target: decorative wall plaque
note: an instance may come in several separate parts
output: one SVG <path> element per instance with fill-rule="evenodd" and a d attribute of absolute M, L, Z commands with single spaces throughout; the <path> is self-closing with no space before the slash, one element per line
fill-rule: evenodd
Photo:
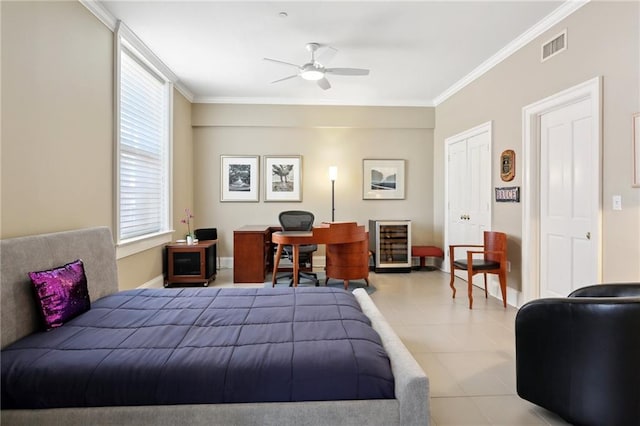
<path fill-rule="evenodd" d="M 515 152 L 512 150 L 506 150 L 502 152 L 500 159 L 501 161 L 501 179 L 506 182 L 513 180 L 515 176 Z"/>
<path fill-rule="evenodd" d="M 520 203 L 520 187 L 495 187 L 495 198 L 496 202 L 513 202 Z"/>

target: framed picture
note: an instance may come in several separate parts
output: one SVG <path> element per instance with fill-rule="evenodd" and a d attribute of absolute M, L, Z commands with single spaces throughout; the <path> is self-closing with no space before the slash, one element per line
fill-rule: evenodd
<path fill-rule="evenodd" d="M 405 199 L 405 160 L 367 159 L 363 159 L 363 199 Z"/>
<path fill-rule="evenodd" d="M 290 156 L 264 156 L 264 175 L 265 189 L 264 202 L 298 202 L 302 201 L 302 156 L 298 155 Z"/>
<path fill-rule="evenodd" d="M 221 155 L 221 201 L 226 202 L 259 202 L 259 156 L 235 156 Z"/>
<path fill-rule="evenodd" d="M 632 138 L 633 142 L 632 146 L 633 152 L 632 151 L 633 159 L 633 180 L 632 187 L 640 187 L 640 112 L 633 114 L 632 127 Z"/>

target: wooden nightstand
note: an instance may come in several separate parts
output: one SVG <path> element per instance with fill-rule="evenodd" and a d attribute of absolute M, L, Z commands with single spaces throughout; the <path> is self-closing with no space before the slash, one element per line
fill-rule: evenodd
<path fill-rule="evenodd" d="M 204 240 L 194 244 L 178 243 L 169 244 L 165 246 L 166 251 L 165 274 L 164 286 L 167 287 L 172 284 L 195 284 L 202 283 L 206 288 L 211 280 L 215 280 L 216 270 L 216 263 L 214 246 L 217 244 L 217 240 Z"/>

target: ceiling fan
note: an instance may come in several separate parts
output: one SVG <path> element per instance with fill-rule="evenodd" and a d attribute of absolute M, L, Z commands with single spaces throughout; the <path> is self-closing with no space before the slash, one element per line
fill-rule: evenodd
<path fill-rule="evenodd" d="M 369 74 L 369 69 L 351 68 L 326 68 L 324 65 L 330 61 L 337 52 L 335 48 L 317 43 L 314 42 L 306 44 L 306 49 L 311 53 L 311 57 L 310 61 L 302 65 L 298 65 L 284 61 L 268 58 L 264 58 L 264 60 L 295 67 L 298 71 L 297 73 L 271 82 L 275 83 L 298 77 L 311 81 L 316 81 L 319 87 L 325 90 L 331 88 L 331 85 L 326 77 L 326 74 L 342 75 L 349 76 L 364 76 Z M 327 49 L 316 59 L 316 52 L 321 48 Z"/>

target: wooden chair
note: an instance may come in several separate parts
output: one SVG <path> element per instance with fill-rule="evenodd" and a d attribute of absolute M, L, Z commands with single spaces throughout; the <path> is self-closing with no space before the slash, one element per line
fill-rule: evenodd
<path fill-rule="evenodd" d="M 506 262 L 507 241 L 506 234 L 501 232 L 484 231 L 484 245 L 449 245 L 450 271 L 450 286 L 453 292 L 453 298 L 455 298 L 456 290 L 454 286 L 455 274 L 455 269 L 466 270 L 468 275 L 468 287 L 469 309 L 472 309 L 473 301 L 472 291 L 474 275 L 480 273 L 484 275 L 485 298 L 487 295 L 487 279 L 486 274 L 498 274 L 504 307 L 506 308 Z M 480 248 L 477 250 L 468 250 L 466 258 L 460 259 L 455 259 L 454 249 L 462 247 L 467 248 Z M 481 259 L 478 255 L 482 255 Z"/>

